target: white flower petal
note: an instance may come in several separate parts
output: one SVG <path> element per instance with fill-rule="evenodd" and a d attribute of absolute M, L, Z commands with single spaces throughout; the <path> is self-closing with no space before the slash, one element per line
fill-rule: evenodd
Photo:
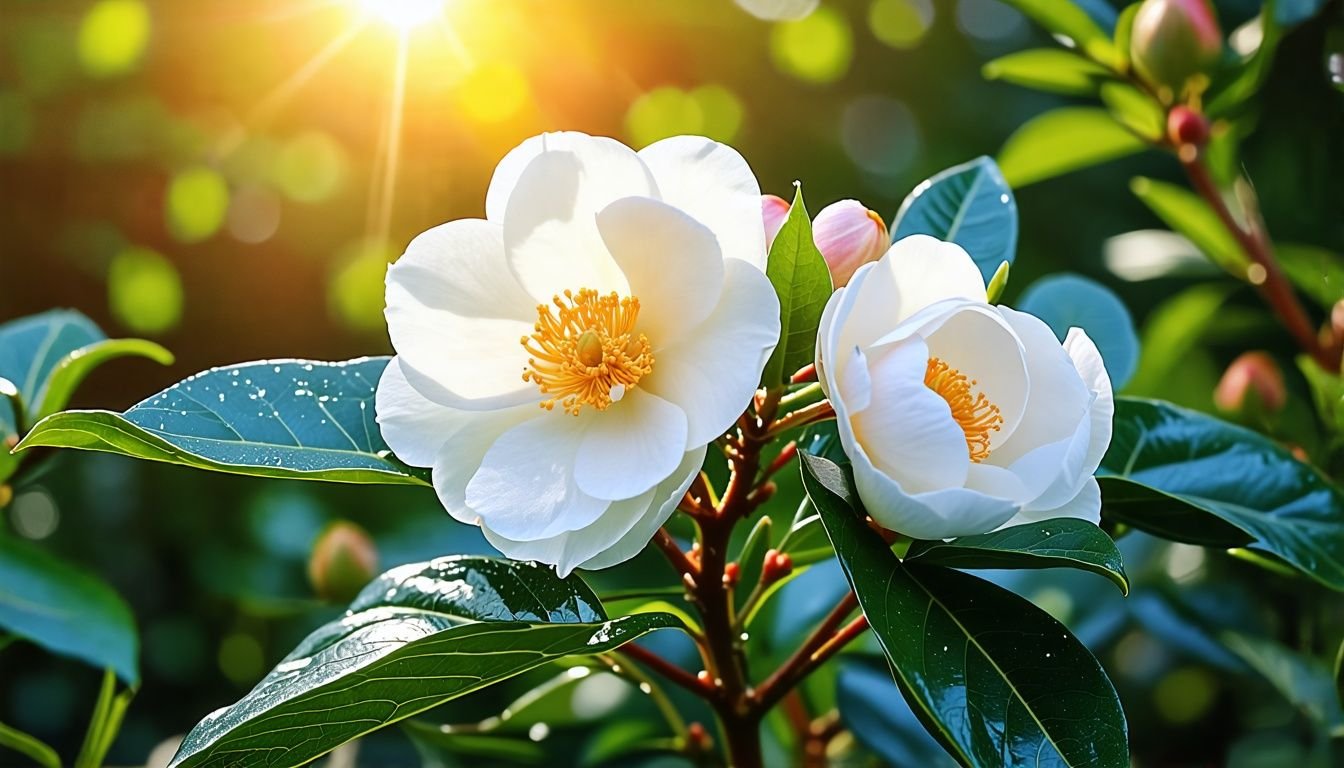
<path fill-rule="evenodd" d="M 1020 504 L 1030 498 L 1028 491 L 1017 475 L 1007 469 L 986 463 L 971 463 L 965 487 L 969 490 L 981 493 L 985 495 L 1007 500 Z"/>
<path fill-rule="evenodd" d="M 466 409 L 505 407 L 540 399 L 535 387 L 521 380 L 528 358 L 519 338 L 531 332 L 536 310 L 508 270 L 503 251 L 501 230 L 497 225 L 479 220 L 458 220 L 435 228 L 414 239 L 403 256 L 387 270 L 387 321 L 392 342 L 399 355 L 404 375 L 422 394 L 443 404 Z"/>
<path fill-rule="evenodd" d="M 838 399 L 842 400 L 851 414 L 860 412 L 869 407 L 872 402 L 872 380 L 867 357 L 858 347 L 852 349 L 841 369 L 841 376 L 838 380 Z"/>
<path fill-rule="evenodd" d="M 592 570 L 610 567 L 632 558 L 644 549 L 657 531 L 676 510 L 681 500 L 700 470 L 706 453 L 706 446 L 701 446 L 686 453 L 676 470 L 654 489 L 654 501 L 656 505 L 640 515 L 633 526 L 617 541 L 582 563 L 580 567 Z"/>
<path fill-rule="evenodd" d="M 918 337 L 883 349 L 878 357 L 869 360 L 869 374 L 877 386 L 873 387 L 868 407 L 859 411 L 849 410 L 854 439 L 861 446 L 877 469 L 896 480 L 910 494 L 963 485 L 971 463 L 964 433 L 953 419 L 948 403 L 923 383 L 929 350 Z M 852 455 L 851 445 L 845 444 L 846 451 Z"/>
<path fill-rule="evenodd" d="M 641 300 L 637 331 L 646 334 L 655 352 L 674 343 L 708 316 L 718 303 L 724 284 L 724 265 L 718 242 L 711 231 L 681 210 L 653 198 L 631 197 L 617 200 L 597 214 L 597 226 L 605 245 L 627 280 L 631 294 Z"/>
<path fill-rule="evenodd" d="M 638 152 L 654 175 L 663 200 L 683 210 L 708 227 L 716 235 L 725 258 L 743 260 L 763 271 L 765 267 L 766 249 L 759 183 L 744 158 L 731 147 L 699 136 L 677 136 L 657 142 Z"/>
<path fill-rule="evenodd" d="M 1002 317 L 1013 329 L 1021 343 L 1031 387 L 1021 421 L 1007 439 L 997 444 L 989 461 L 1000 466 L 1009 466 L 1028 453 L 1048 444 L 1067 439 L 1076 433 L 1086 417 L 1092 398 L 1069 357 L 1048 326 L 1034 316 L 1005 307 L 997 307 Z M 1070 470 L 1077 474 L 1079 468 L 1075 467 Z"/>
<path fill-rule="evenodd" d="M 584 527 L 596 519 L 611 503 L 583 493 L 574 480 L 574 460 L 592 417 L 586 414 L 578 417 L 555 411 L 524 422 L 501 434 L 485 454 L 479 467 L 466 486 L 465 503 L 480 516 L 482 525 L 503 536 L 516 540 L 533 540 Z"/>
<path fill-rule="evenodd" d="M 567 151 L 584 153 L 597 152 L 619 142 L 606 137 L 594 137 L 580 132 L 565 131 L 544 133 L 527 139 L 506 154 L 498 163 L 492 176 L 486 195 L 486 219 L 496 223 L 503 223 L 508 203 L 520 176 L 533 159 L 545 151 Z M 610 150 L 622 154 L 632 151 L 620 144 L 620 150 Z"/>
<path fill-rule="evenodd" d="M 928 345 L 929 355 L 938 358 L 973 381 L 972 392 L 983 392 L 990 402 L 999 408 L 1003 421 L 999 430 L 990 434 L 990 451 L 1009 443 L 1027 408 L 1029 391 L 1033 390 L 1035 381 L 1029 374 L 1023 346 L 1012 328 L 994 308 L 980 304 L 947 302 L 935 306 L 958 305 L 958 310 L 941 317 L 932 331 L 920 330 Z"/>
<path fill-rule="evenodd" d="M 642 379 L 639 386 L 679 406 L 686 412 L 689 426 L 687 449 L 704 445 L 725 432 L 744 411 L 756 389 L 763 369 L 778 340 L 780 330 L 778 298 L 770 281 L 757 268 L 738 260 L 727 260 L 725 266 L 723 289 L 717 306 L 708 318 L 674 346 L 662 349 L 656 355 L 652 373 Z"/>
<path fill-rule="evenodd" d="M 612 500 L 627 499 L 643 493 L 662 481 L 676 468 L 686 450 L 687 416 L 681 407 L 636 387 L 620 402 L 593 416 L 575 456 L 573 470 L 575 482 L 583 493 L 598 498 Z"/>
<path fill-rule="evenodd" d="M 651 514 L 650 508 L 656 495 L 653 488 L 633 498 L 611 503 L 597 519 L 580 529 L 563 532 L 554 536 L 528 541 L 510 539 L 495 532 L 486 525 L 482 525 L 482 532 L 491 545 L 509 558 L 517 560 L 531 560 L 553 565 L 562 579 L 584 561 L 600 554 L 617 541 L 643 516 Z"/>
<path fill-rule="evenodd" d="M 524 421 L 540 418 L 547 413 L 534 405 L 524 405 L 495 411 L 457 411 L 456 423 L 436 436 L 441 444 L 433 462 L 432 480 L 437 496 L 452 518 L 467 524 L 478 525 L 480 515 L 466 504 L 466 487 L 479 468 L 488 450 L 501 435 Z"/>
<path fill-rule="evenodd" d="M 615 200 L 631 196 L 658 197 L 658 190 L 647 168 L 634 152 L 614 140 L 588 137 L 569 139 L 564 149 L 547 149 L 529 162 L 519 175 L 507 202 L 503 222 L 505 250 L 510 267 L 526 291 L 538 302 L 547 303 L 567 290 L 586 288 L 628 295 L 628 284 L 603 243 L 596 226 L 596 214 Z"/>
<path fill-rule="evenodd" d="M 1081 328 L 1074 327 L 1070 329 L 1063 345 L 1085 385 L 1090 389 L 1094 396 L 1089 412 L 1089 418 L 1091 423 L 1089 444 L 1082 471 L 1088 474 L 1094 474 L 1111 442 L 1113 429 L 1114 399 L 1112 385 L 1100 354 L 1094 343 Z"/>
<path fill-rule="evenodd" d="M 1002 527 L 1026 524 L 1057 518 L 1075 518 L 1085 520 L 1094 524 L 1099 524 L 1101 515 L 1101 497 L 1098 481 L 1093 477 L 1087 477 L 1078 492 L 1070 499 L 1058 507 L 1036 510 L 1022 510 L 1005 523 Z"/>
<path fill-rule="evenodd" d="M 400 460 L 412 466 L 429 467 L 433 465 L 445 442 L 446 436 L 455 432 L 461 425 L 465 417 L 462 411 L 443 406 L 427 398 L 409 384 L 401 370 L 399 358 L 394 357 L 385 368 L 377 385 L 375 396 L 376 419 L 384 440 Z"/>

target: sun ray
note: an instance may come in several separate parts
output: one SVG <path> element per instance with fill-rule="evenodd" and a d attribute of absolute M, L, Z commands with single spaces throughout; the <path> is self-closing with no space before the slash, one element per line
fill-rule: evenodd
<path fill-rule="evenodd" d="M 393 89 L 381 150 L 381 177 L 370 181 L 380 184 L 370 197 L 371 207 L 369 234 L 375 243 L 384 244 L 389 237 L 394 193 L 400 157 L 402 128 L 408 63 L 409 42 L 407 33 L 403 31 L 399 36 L 393 80 Z M 375 168 L 380 167 L 376 161 Z"/>

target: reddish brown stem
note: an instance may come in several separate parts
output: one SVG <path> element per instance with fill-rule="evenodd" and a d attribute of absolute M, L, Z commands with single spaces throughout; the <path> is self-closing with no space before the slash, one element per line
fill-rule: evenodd
<path fill-rule="evenodd" d="M 1189 145 L 1178 152 L 1178 157 L 1196 190 L 1213 209 L 1225 228 L 1231 233 L 1253 263 L 1263 270 L 1263 279 L 1251 280 L 1257 290 L 1301 348 L 1312 356 L 1325 370 L 1333 372 L 1339 370 L 1340 360 L 1330 350 L 1335 344 L 1322 344 L 1307 315 L 1273 256 L 1272 248 L 1267 238 L 1257 238 L 1236 220 L 1221 194 L 1208 169 L 1202 152 Z"/>
<path fill-rule="evenodd" d="M 776 703 L 800 681 L 864 631 L 868 626 L 866 617 L 860 616 L 845 626 L 841 627 L 847 617 L 858 605 L 856 596 L 851 592 L 841 601 L 800 646 L 757 690 L 756 705 L 764 712 Z"/>
<path fill-rule="evenodd" d="M 697 576 L 700 569 L 692 562 L 665 528 L 659 528 L 654 537 L 654 542 L 664 554 L 674 568 L 683 575 L 689 574 L 693 578 Z"/>
<path fill-rule="evenodd" d="M 667 680 L 692 693 L 702 698 L 709 698 L 712 693 L 711 688 L 697 677 L 681 668 L 676 666 L 647 650 L 633 643 L 629 643 L 621 647 L 619 652 L 627 657 L 640 663 Z"/>

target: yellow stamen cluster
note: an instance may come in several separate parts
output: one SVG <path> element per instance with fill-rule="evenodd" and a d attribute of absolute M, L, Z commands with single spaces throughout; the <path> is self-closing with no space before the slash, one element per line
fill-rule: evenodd
<path fill-rule="evenodd" d="M 530 355 L 523 379 L 536 383 L 541 392 L 551 396 L 540 405 L 549 411 L 559 402 L 564 411 L 577 416 L 585 404 L 603 411 L 652 371 L 654 360 L 649 342 L 645 336 L 634 331 L 640 305 L 636 297 L 621 297 L 614 292 L 602 296 L 595 290 L 586 288 L 553 297 L 552 306 L 542 304 L 537 306 L 538 320 L 531 336 L 522 337 L 521 342 Z"/>
<path fill-rule="evenodd" d="M 1000 431 L 1003 421 L 999 407 L 990 402 L 983 392 L 972 393 L 972 389 L 977 383 L 939 358 L 930 356 L 927 364 L 924 383 L 948 403 L 953 417 L 964 432 L 971 461 L 978 463 L 990 456 L 991 432 Z"/>

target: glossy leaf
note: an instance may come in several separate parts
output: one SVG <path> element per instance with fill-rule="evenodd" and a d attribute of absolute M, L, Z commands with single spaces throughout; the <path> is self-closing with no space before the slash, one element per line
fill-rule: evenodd
<path fill-rule="evenodd" d="M 1014 189 L 1070 172 L 1137 153 L 1149 147 L 1145 141 L 1121 126 L 1103 109 L 1092 107 L 1064 107 L 1042 114 L 1023 125 L 1007 139 L 998 156 L 998 164 L 1005 178 Z"/>
<path fill-rule="evenodd" d="M 1223 548 L 1244 547 L 1270 554 L 1330 588 L 1344 591 L 1344 494 L 1311 467 L 1295 459 L 1286 449 L 1257 433 L 1168 403 L 1132 398 L 1117 398 L 1113 442 L 1100 467 L 1104 517 L 1177 541 Z"/>
<path fill-rule="evenodd" d="M 30 542 L 11 536 L 0 535 L 0 617 L 0 630 L 25 639 L 53 653 L 71 657 L 101 669 L 110 668 L 129 685 L 138 683 L 138 639 L 132 614 L 122 598 L 99 578 L 46 552 Z"/>
<path fill-rule="evenodd" d="M 22 318 L 0 325 L 0 377 L 10 380 L 29 404 L 36 402 L 51 373 L 68 354 L 85 346 L 105 340 L 104 334 L 93 322 L 80 313 L 72 310 L 53 310 L 44 313 Z"/>
<path fill-rule="evenodd" d="M 426 474 L 406 467 L 391 456 L 375 422 L 374 393 L 387 358 L 363 358 L 341 363 L 298 361 L 264 361 L 217 368 L 195 375 L 119 414 L 105 411 L 71 411 L 54 414 L 36 425 L 20 444 L 19 449 L 44 446 L 106 451 L 143 459 L 248 475 L 361 483 L 426 484 Z"/>
<path fill-rule="evenodd" d="M 1119 61 L 1119 56 L 1108 34 L 1086 10 L 1071 0 L 1006 0 L 1008 4 L 1025 14 L 1048 31 L 1070 39 L 1092 59 L 1107 66 L 1115 66 Z"/>
<path fill-rule="evenodd" d="M 1126 768 L 1129 764 L 1126 721 L 1114 688 L 1092 655 L 1064 626 L 1031 603 L 995 585 L 953 569 L 900 562 L 877 533 L 868 528 L 847 476 L 838 466 L 818 456 L 802 456 L 805 490 L 820 514 L 859 602 L 893 669 L 897 685 L 930 732 L 962 763 L 969 766 L 1056 765 Z"/>
<path fill-rule="evenodd" d="M 1015 526 L 984 534 L 962 537 L 949 541 L 914 541 L 905 555 L 905 561 L 964 569 L 1032 569 L 1069 567 L 1092 572 L 1105 577 L 1127 594 L 1129 587 L 1121 554 L 1109 536 L 1092 523 L 1074 518 L 1062 518 Z"/>
<path fill-rule="evenodd" d="M 1017 206 L 1011 190 L 991 157 L 981 157 L 969 162 L 944 170 L 917 186 L 903 202 L 892 227 L 893 242 L 914 234 L 924 234 L 959 244 L 972 256 L 987 284 L 1003 262 L 1012 262 L 1015 257 L 1018 232 Z"/>
<path fill-rule="evenodd" d="M 1276 244 L 1275 256 L 1284 273 L 1295 286 L 1327 310 L 1344 298 L 1344 257 L 1320 247 L 1300 244 Z"/>
<path fill-rule="evenodd" d="M 187 735 L 172 765 L 286 768 L 302 765 L 350 740 L 470 692 L 566 656 L 604 653 L 655 629 L 680 626 L 678 620 L 666 614 L 646 614 L 607 620 L 595 595 L 577 577 L 557 578 L 552 570 L 535 564 L 477 557 L 449 557 L 392 569 L 367 586 L 343 617 L 314 631 L 242 700 L 207 717 Z"/>
<path fill-rule="evenodd" d="M 1071 327 L 1081 327 L 1096 344 L 1115 389 L 1121 389 L 1133 374 L 1139 359 L 1139 341 L 1130 314 L 1122 301 L 1108 288 L 1088 278 L 1071 274 L 1057 274 L 1039 280 L 1027 288 L 1017 303 L 1018 309 L 1035 315 L 1044 321 L 1062 342 Z"/>
<path fill-rule="evenodd" d="M 174 361 L 173 354 L 159 344 L 141 339 L 115 339 L 95 342 L 71 352 L 61 359 L 51 371 L 43 389 L 31 401 L 32 420 L 37 421 L 66 407 L 75 390 L 90 373 L 104 363 L 117 358 L 131 356 L 148 358 L 162 365 L 171 365 Z"/>
<path fill-rule="evenodd" d="M 1092 95 L 1097 93 L 1101 83 L 1113 78 L 1113 73 L 1106 69 L 1074 52 L 1057 48 L 1043 48 L 1023 51 L 1004 56 L 987 63 L 982 69 L 983 76 L 990 80 L 1000 80 L 1034 89 L 1070 95 Z"/>
<path fill-rule="evenodd" d="M 799 187 L 786 219 L 776 235 L 769 252 L 766 272 L 779 297 L 781 330 L 779 342 L 765 366 L 761 382 L 766 386 L 774 386 L 784 383 L 793 373 L 814 361 L 816 334 L 823 310 L 832 292 L 832 283 L 828 266 L 813 240 L 811 222 Z"/>
<path fill-rule="evenodd" d="M 951 768 L 957 764 L 927 732 L 910 708 L 901 698 L 901 694 L 884 659 L 857 658 L 848 661 L 841 669 L 836 682 L 837 707 L 842 721 L 858 741 L 882 759 L 885 764 L 895 766 L 920 766 L 924 768 Z"/>
<path fill-rule="evenodd" d="M 1229 273 L 1244 279 L 1247 259 L 1234 237 L 1227 231 L 1209 205 L 1196 194 L 1181 186 L 1137 176 L 1131 183 L 1132 192 L 1171 228 L 1193 242 L 1209 259 Z"/>

